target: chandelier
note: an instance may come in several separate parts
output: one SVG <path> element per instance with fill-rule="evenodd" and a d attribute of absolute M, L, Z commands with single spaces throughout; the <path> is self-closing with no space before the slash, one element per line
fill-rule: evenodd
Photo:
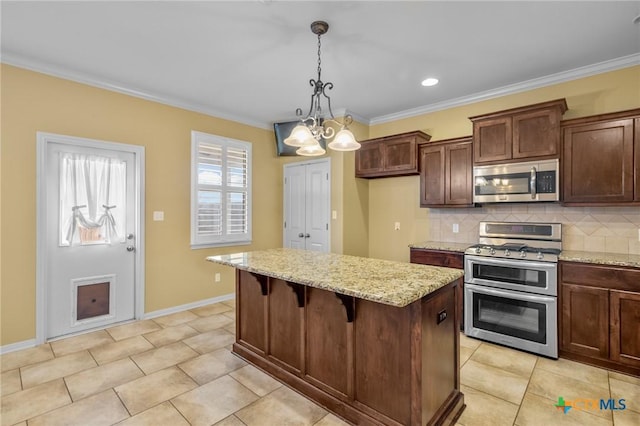
<path fill-rule="evenodd" d="M 334 138 L 327 146 L 335 151 L 354 151 L 361 147 L 347 126 L 353 122 L 352 115 L 346 114 L 341 124 L 334 116 L 331 107 L 331 101 L 327 92 L 333 88 L 333 83 L 321 81 L 321 36 L 328 31 L 329 25 L 323 21 L 316 21 L 311 24 L 311 31 L 318 36 L 318 55 L 317 80 L 311 79 L 309 82 L 313 89 L 310 108 L 305 118 L 301 108 L 296 109 L 296 116 L 300 118 L 300 122 L 292 131 L 289 137 L 285 139 L 284 143 L 290 146 L 297 147 L 296 154 L 306 156 L 318 156 L 326 153 L 320 144 L 321 139 L 327 140 Z M 326 99 L 329 114 L 329 118 L 324 117 L 321 105 L 321 95 Z M 334 128 L 329 125 L 333 123 L 341 127 L 337 134 Z"/>

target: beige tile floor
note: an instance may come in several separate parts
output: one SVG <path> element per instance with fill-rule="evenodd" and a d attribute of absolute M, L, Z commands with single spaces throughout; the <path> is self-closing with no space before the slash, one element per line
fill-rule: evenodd
<path fill-rule="evenodd" d="M 234 305 L 233 300 L 147 320 L 139 321 L 53 342 L 33 348 L 7 354 L 1 356 L 1 425 L 40 425 L 177 425 L 278 425 L 346 425 L 341 420 L 232 354 L 229 345 L 234 341 L 235 323 Z M 464 426 L 491 425 L 640 425 L 640 379 L 565 360 L 554 361 L 461 336 L 461 385 L 467 407 L 457 423 Z M 580 398 L 624 398 L 628 407 L 623 411 L 571 411 L 565 415 L 554 407 L 559 395 L 568 400 Z"/>

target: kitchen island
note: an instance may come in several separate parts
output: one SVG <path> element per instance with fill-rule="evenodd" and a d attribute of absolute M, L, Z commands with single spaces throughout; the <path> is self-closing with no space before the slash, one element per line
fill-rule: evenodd
<path fill-rule="evenodd" d="M 462 270 L 294 249 L 274 249 L 208 257 L 207 261 L 236 267 L 236 339 L 233 352 L 353 424 L 399 425 L 454 424 L 464 408 L 464 398 L 460 391 L 458 318 L 456 311 L 456 287 L 462 283 Z"/>

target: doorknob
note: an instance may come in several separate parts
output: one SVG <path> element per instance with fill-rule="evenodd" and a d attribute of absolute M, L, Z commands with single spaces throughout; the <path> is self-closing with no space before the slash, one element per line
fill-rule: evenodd
<path fill-rule="evenodd" d="M 304 238 L 305 237 L 306 238 L 310 238 L 310 234 L 309 233 L 305 234 Z"/>
<path fill-rule="evenodd" d="M 132 252 L 135 251 L 135 247 L 133 246 L 127 246 L 126 249 L 128 252 Z"/>
<path fill-rule="evenodd" d="M 130 234 L 127 234 L 126 238 L 129 240 L 135 239 L 134 238 L 134 234 L 132 233 L 128 233 Z"/>
<path fill-rule="evenodd" d="M 304 234 L 303 233 L 299 233 L 298 236 L 299 238 L 303 238 L 304 236 Z"/>

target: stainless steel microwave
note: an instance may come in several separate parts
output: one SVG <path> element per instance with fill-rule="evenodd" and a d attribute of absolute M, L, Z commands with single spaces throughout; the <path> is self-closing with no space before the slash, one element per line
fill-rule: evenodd
<path fill-rule="evenodd" d="M 559 201 L 559 163 L 558 159 L 538 161 L 481 166 L 473 167 L 474 191 L 473 199 L 474 203 L 521 202 Z"/>

